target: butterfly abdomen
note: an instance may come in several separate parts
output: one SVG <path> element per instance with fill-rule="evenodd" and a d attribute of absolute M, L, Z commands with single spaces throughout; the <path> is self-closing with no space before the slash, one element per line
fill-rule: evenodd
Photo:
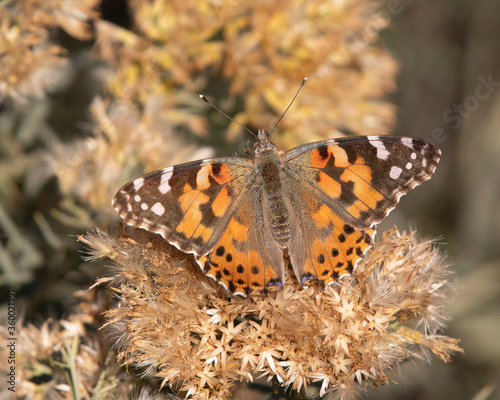
<path fill-rule="evenodd" d="M 268 212 L 266 217 L 271 229 L 274 239 L 280 244 L 282 248 L 286 247 L 290 239 L 291 231 L 287 201 L 284 196 L 283 183 L 284 174 L 282 169 L 280 157 L 276 152 L 272 152 L 264 156 L 256 162 L 262 181 L 262 189 L 263 202 L 266 206 L 265 208 Z"/>

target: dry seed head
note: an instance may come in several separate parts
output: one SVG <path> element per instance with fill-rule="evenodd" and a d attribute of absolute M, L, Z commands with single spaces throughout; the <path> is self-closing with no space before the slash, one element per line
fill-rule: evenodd
<path fill-rule="evenodd" d="M 124 365 L 142 367 L 185 396 L 189 394 L 211 399 L 228 397 L 232 386 L 239 381 L 248 381 L 257 376 L 274 377 L 280 384 L 299 390 L 312 382 L 321 381 L 321 394 L 330 393 L 335 398 L 352 398 L 367 382 L 375 386 L 387 383 L 394 369 L 407 358 L 420 359 L 431 353 L 445 361 L 449 361 L 450 353 L 460 350 L 456 340 L 437 334 L 444 320 L 442 303 L 446 298 L 449 271 L 443 258 L 430 240 L 418 240 L 414 232 L 400 234 L 397 230 L 389 230 L 360 264 L 354 274 L 323 290 L 316 287 L 301 290 L 292 274 L 288 274 L 284 290 L 273 296 L 246 298 L 228 298 L 221 288 L 202 276 L 196 276 L 193 260 L 154 237 L 131 229 L 131 238 L 107 238 L 121 256 L 115 259 L 120 300 L 118 306 L 107 312 L 107 328 L 118 336 L 119 361 Z M 100 247 L 101 235 L 87 236 L 87 243 L 92 247 Z"/>

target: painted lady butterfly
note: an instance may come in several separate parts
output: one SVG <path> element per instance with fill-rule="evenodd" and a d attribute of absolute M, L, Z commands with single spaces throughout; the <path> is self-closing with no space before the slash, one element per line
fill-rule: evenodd
<path fill-rule="evenodd" d="M 347 274 L 351 274 L 364 253 L 372 246 L 376 225 L 383 220 L 398 202 L 400 197 L 431 177 L 439 162 L 440 151 L 426 141 L 407 137 L 371 136 L 326 140 L 295 147 L 282 155 L 263 130 L 259 130 L 253 161 L 237 157 L 216 158 L 178 165 L 147 174 L 128 183 L 119 190 L 113 200 L 113 206 L 127 224 L 157 234 L 182 251 L 194 254 L 196 261 L 205 273 L 234 294 L 247 295 L 266 293 L 283 288 L 285 271 L 284 252 L 288 255 L 296 277 L 303 287 L 317 279 L 323 287 Z"/>

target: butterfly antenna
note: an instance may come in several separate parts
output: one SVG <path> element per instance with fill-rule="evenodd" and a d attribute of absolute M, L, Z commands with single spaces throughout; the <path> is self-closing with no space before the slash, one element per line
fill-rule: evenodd
<path fill-rule="evenodd" d="M 220 109 L 209 101 L 205 96 L 200 94 L 199 97 L 213 108 L 223 115 L 224 116 L 233 122 L 237 124 L 248 132 L 256 138 L 257 138 L 257 135 L 249 129 L 237 121 L 235 120 Z"/>
<path fill-rule="evenodd" d="M 275 124 L 269 136 L 270 137 L 271 137 L 277 126 L 283 118 L 291 106 L 294 102 L 299 93 L 307 81 L 307 77 L 305 77 L 302 82 L 300 86 L 292 100 L 281 116 Z"/>

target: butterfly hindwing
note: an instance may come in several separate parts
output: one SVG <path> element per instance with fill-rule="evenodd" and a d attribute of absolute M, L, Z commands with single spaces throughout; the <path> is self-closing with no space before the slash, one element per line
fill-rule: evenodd
<path fill-rule="evenodd" d="M 362 136 L 342 139 L 332 139 L 296 147 L 284 154 L 285 161 L 293 176 L 333 210 L 341 219 L 350 225 L 362 230 L 370 228 L 384 219 L 397 203 L 400 197 L 431 177 L 439 161 L 440 150 L 423 140 L 405 137 L 377 136 Z"/>
<path fill-rule="evenodd" d="M 323 287 L 328 285 L 345 275 L 352 274 L 358 262 L 364 254 L 373 244 L 375 229 L 359 230 L 346 223 L 328 206 L 301 184 L 292 180 L 289 184 L 292 191 L 296 197 L 304 201 L 303 205 L 295 203 L 295 217 L 297 221 L 297 227 L 288 247 L 288 253 L 296 276 L 302 286 L 307 286 L 309 280 L 318 280 Z M 302 245 L 307 242 L 307 246 Z"/>
<path fill-rule="evenodd" d="M 262 294 L 281 289 L 284 281 L 284 267 L 283 252 L 279 245 L 273 238 L 262 211 L 261 202 L 258 191 L 249 191 L 244 197 L 229 222 L 225 231 L 211 253 L 196 259 L 205 273 L 218 281 L 232 293 L 245 295 Z"/>

